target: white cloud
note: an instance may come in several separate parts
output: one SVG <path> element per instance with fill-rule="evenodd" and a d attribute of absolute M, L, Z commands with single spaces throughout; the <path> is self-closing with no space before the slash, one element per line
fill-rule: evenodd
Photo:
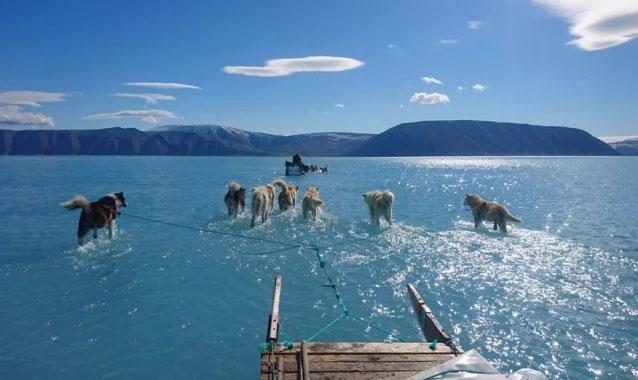
<path fill-rule="evenodd" d="M 484 85 L 477 83 L 472 86 L 472 88 L 476 91 L 483 92 L 483 91 L 487 90 L 488 87 Z"/>
<path fill-rule="evenodd" d="M 162 82 L 128 82 L 124 85 L 128 86 L 161 89 L 170 89 L 168 90 L 177 89 L 191 89 L 200 90 L 201 88 L 193 85 L 180 83 Z"/>
<path fill-rule="evenodd" d="M 449 103 L 450 101 L 448 96 L 444 94 L 434 92 L 434 93 L 418 92 L 413 94 L 410 100 L 411 103 L 424 104 L 424 105 L 443 104 Z"/>
<path fill-rule="evenodd" d="M 469 20 L 471 21 L 467 21 L 467 29 L 473 30 L 478 29 L 480 29 L 482 26 L 482 21 L 474 20 Z"/>
<path fill-rule="evenodd" d="M 365 64 L 357 59 L 342 57 L 320 56 L 310 56 L 299 58 L 288 58 L 274 59 L 266 61 L 264 66 L 224 66 L 223 71 L 230 74 L 239 74 L 248 76 L 269 77 L 276 77 L 285 76 L 299 72 L 336 72 L 354 69 Z"/>
<path fill-rule="evenodd" d="M 146 103 L 150 104 L 155 105 L 161 100 L 176 100 L 175 96 L 163 94 L 143 93 L 117 93 L 113 96 L 119 97 L 136 98 L 143 99 Z"/>
<path fill-rule="evenodd" d="M 401 103 L 398 107 L 398 108 L 403 109 L 404 107 L 403 103 L 402 105 Z"/>
<path fill-rule="evenodd" d="M 63 102 L 68 95 L 69 94 L 53 92 L 31 91 L 8 91 L 0 93 L 0 103 L 16 105 L 40 107 L 40 103 L 55 102 Z"/>
<path fill-rule="evenodd" d="M 422 76 L 422 81 L 423 81 L 428 84 L 442 85 L 443 83 L 442 81 L 432 76 L 424 76 L 423 78 Z"/>
<path fill-rule="evenodd" d="M 144 122 L 153 123 L 157 123 L 162 120 L 175 118 L 177 117 L 173 112 L 157 109 L 146 109 L 142 110 L 126 110 L 110 113 L 103 113 L 86 116 L 82 119 L 89 120 L 102 120 L 126 118 L 137 118 Z"/>
<path fill-rule="evenodd" d="M 464 87 L 462 86 L 457 86 L 457 90 L 462 91 L 464 90 Z"/>
<path fill-rule="evenodd" d="M 394 44 L 391 44 L 387 45 L 387 48 L 392 49 L 396 47 Z"/>
<path fill-rule="evenodd" d="M 335 106 L 333 107 L 340 108 L 345 108 L 345 105 L 341 103 L 337 103 L 333 105 Z"/>
<path fill-rule="evenodd" d="M 443 44 L 455 44 L 459 42 L 461 40 L 457 39 L 442 39 L 438 41 L 440 42 L 438 43 Z"/>
<path fill-rule="evenodd" d="M 634 0 L 533 0 L 538 4 L 555 14 L 566 19 L 570 25 L 570 34 L 577 37 L 567 43 L 588 51 L 594 51 L 619 45 L 625 43 L 638 36 L 638 1 Z"/>
<path fill-rule="evenodd" d="M 20 107 L 16 105 L 6 105 L 4 106 L 0 106 L 0 125 L 19 126 L 43 126 L 52 127 L 55 125 L 53 119 L 46 115 L 40 113 L 22 112 Z"/>

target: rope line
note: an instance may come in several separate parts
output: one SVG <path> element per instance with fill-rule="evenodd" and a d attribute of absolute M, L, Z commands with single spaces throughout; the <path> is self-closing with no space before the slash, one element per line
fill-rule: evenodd
<path fill-rule="evenodd" d="M 364 323 L 372 328 L 373 328 L 388 335 L 400 341 L 405 343 L 407 341 L 401 338 L 394 333 L 391 332 L 385 329 L 379 325 L 365 319 L 361 317 L 351 314 L 349 314 L 349 316 L 359 321 Z"/>
<path fill-rule="evenodd" d="M 246 252 L 242 252 L 235 249 L 231 247 L 229 247 L 229 249 L 238 254 L 246 256 L 263 256 L 277 253 L 284 252 L 289 250 L 303 248 L 302 246 L 291 246 L 289 247 L 285 247 L 266 251 Z"/>
<path fill-rule="evenodd" d="M 306 341 L 312 341 L 320 335 L 344 319 L 349 317 L 402 342 L 407 342 L 395 334 L 375 323 L 351 313 L 343 300 L 338 288 L 338 284 L 334 281 L 327 268 L 327 261 L 321 250 L 351 243 L 358 240 L 361 241 L 364 239 L 351 239 L 333 244 L 319 245 L 300 242 L 290 240 L 296 244 L 270 239 L 256 237 L 235 233 L 207 228 L 196 227 L 179 224 L 127 213 L 121 213 L 120 215 L 145 221 L 190 230 L 220 235 L 273 244 L 281 245 L 282 248 L 259 252 L 251 252 L 249 253 L 234 251 L 240 254 L 250 256 L 258 256 L 265 255 L 287 251 L 293 249 L 312 249 L 315 253 L 319 265 L 328 283 L 321 286 L 331 288 L 341 311 L 339 316 L 322 327 L 316 332 L 306 339 Z M 262 352 L 272 351 L 276 345 L 272 342 L 259 344 L 258 348 Z M 291 342 L 287 340 L 283 342 L 286 348 L 292 348 Z"/>
<path fill-rule="evenodd" d="M 209 233 L 251 240 L 264 242 L 273 244 L 277 244 L 290 247 L 291 248 L 298 248 L 305 244 L 301 243 L 297 244 L 292 244 L 282 241 L 249 236 L 247 235 L 223 231 L 220 231 L 207 228 L 194 227 L 170 222 L 167 222 L 155 219 L 145 217 L 128 213 L 121 213 L 121 215 L 146 221 L 180 228 Z"/>
<path fill-rule="evenodd" d="M 305 340 L 309 342 L 312 341 L 318 336 L 336 324 L 343 319 L 347 317 L 347 314 L 340 314 L 337 318 L 325 325 L 316 332 L 313 335 Z"/>

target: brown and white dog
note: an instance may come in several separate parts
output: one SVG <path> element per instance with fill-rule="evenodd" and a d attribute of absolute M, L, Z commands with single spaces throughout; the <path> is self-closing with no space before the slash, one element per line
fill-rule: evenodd
<path fill-rule="evenodd" d="M 245 207 L 245 188 L 241 187 L 238 182 L 231 181 L 228 185 L 228 190 L 224 198 L 224 203 L 226 204 L 228 211 L 228 215 L 233 217 L 237 217 L 239 213 L 243 212 Z"/>
<path fill-rule="evenodd" d="M 281 190 L 278 196 L 278 201 L 279 207 L 281 211 L 285 211 L 290 208 L 294 208 L 296 204 L 296 200 L 297 196 L 298 186 L 293 186 L 280 179 L 273 182 L 274 185 L 279 186 Z"/>
<path fill-rule="evenodd" d="M 382 215 L 391 227 L 392 223 L 392 204 L 394 201 L 394 194 L 389 190 L 372 190 L 374 191 L 369 191 L 363 194 L 364 201 L 369 207 L 370 220 L 371 224 L 380 225 L 380 218 Z"/>
<path fill-rule="evenodd" d="M 270 185 L 266 185 L 252 188 L 252 195 L 251 210 L 252 212 L 251 227 L 255 226 L 257 218 L 261 218 L 261 223 L 263 223 L 267 220 L 270 209 L 272 209 L 272 204 L 274 201 L 274 186 Z"/>
<path fill-rule="evenodd" d="M 319 213 L 319 209 L 324 205 L 323 201 L 319 199 L 319 187 L 308 187 L 304 197 L 302 201 L 302 209 L 305 220 L 310 214 L 315 221 Z"/>
<path fill-rule="evenodd" d="M 77 233 L 78 245 L 82 246 L 84 242 L 84 237 L 91 229 L 93 232 L 93 238 L 97 239 L 97 229 L 107 226 L 110 239 L 114 236 L 114 224 L 120 208 L 127 207 L 127 203 L 122 192 L 110 193 L 94 202 L 90 202 L 87 198 L 81 195 L 77 195 L 68 201 L 61 204 L 62 207 L 69 210 L 82 209 L 78 225 Z"/>
<path fill-rule="evenodd" d="M 503 233 L 507 233 L 507 222 L 521 223 L 521 220 L 512 215 L 507 209 L 506 207 L 496 202 L 487 201 L 479 196 L 474 194 L 466 194 L 463 205 L 471 207 L 472 212 L 474 219 L 474 225 L 476 229 L 482 224 L 483 220 L 494 223 L 493 228 L 495 231 L 498 227 Z"/>

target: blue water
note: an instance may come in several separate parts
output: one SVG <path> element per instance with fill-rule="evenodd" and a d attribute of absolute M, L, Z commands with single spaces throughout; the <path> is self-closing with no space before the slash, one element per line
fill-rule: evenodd
<path fill-rule="evenodd" d="M 422 339 L 405 293 L 406 283 L 414 283 L 451 335 L 465 349 L 476 348 L 504 373 L 523 367 L 537 368 L 553 379 L 638 377 L 638 222 L 638 158 L 426 158 L 404 159 L 316 159 L 311 161 L 329 165 L 331 174 L 295 178 L 301 188 L 317 185 L 327 206 L 318 223 L 305 223 L 299 209 L 282 215 L 277 210 L 269 222 L 250 231 L 248 214 L 229 222 L 222 201 L 227 181 L 234 179 L 249 187 L 275 179 L 283 172 L 282 158 L 54 157 L 1 157 L 0 168 L 0 379 L 169 378 L 255 378 L 259 367 L 258 344 L 264 340 L 274 275 L 283 275 L 282 334 L 289 339 L 306 338 L 340 313 L 330 289 L 320 286 L 324 281 L 312 251 L 298 249 L 264 256 L 246 255 L 279 247 L 255 242 L 154 224 L 124 216 L 118 220 L 118 236 L 110 242 L 104 232 L 82 250 L 75 247 L 75 230 L 79 212 L 64 211 L 58 204 L 79 192 L 94 199 L 110 191 L 125 191 L 130 213 L 182 224 L 270 238 L 327 244 L 352 241 L 324 252 L 350 311 L 375 321 L 407 341 Z M 467 191 L 503 202 L 524 221 L 505 236 L 486 229 L 474 231 L 469 212 L 460 205 Z M 387 188 L 396 192 L 394 227 L 369 227 L 362 191 Z M 393 338 L 349 319 L 327 331 L 319 340 L 381 341 Z"/>

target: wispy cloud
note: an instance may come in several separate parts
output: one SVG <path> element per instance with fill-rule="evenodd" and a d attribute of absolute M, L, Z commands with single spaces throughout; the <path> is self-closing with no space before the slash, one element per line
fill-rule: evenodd
<path fill-rule="evenodd" d="M 451 102 L 447 95 L 435 92 L 434 93 L 418 92 L 413 94 L 410 100 L 411 103 L 421 104 L 425 105 L 444 104 Z"/>
<path fill-rule="evenodd" d="M 65 98 L 70 95 L 63 93 L 51 92 L 33 91 L 8 91 L 0 93 L 0 103 L 15 105 L 41 107 L 40 103 L 57 102 L 65 101 Z"/>
<path fill-rule="evenodd" d="M 113 96 L 120 97 L 133 98 L 137 98 L 142 99 L 148 104 L 157 105 L 158 101 L 171 100 L 176 100 L 175 96 L 163 94 L 143 93 L 117 93 Z"/>
<path fill-rule="evenodd" d="M 278 77 L 300 72 L 336 72 L 350 70 L 357 68 L 365 64 L 363 62 L 352 58 L 324 56 L 311 56 L 299 58 L 286 58 L 274 59 L 266 61 L 264 66 L 224 66 L 223 71 L 230 74 L 237 74 L 249 76 L 268 77 Z"/>
<path fill-rule="evenodd" d="M 140 87 L 158 89 L 167 89 L 171 90 L 176 89 L 190 89 L 199 90 L 202 88 L 200 87 L 189 84 L 180 83 L 164 82 L 128 82 L 123 84 L 127 86 Z"/>
<path fill-rule="evenodd" d="M 333 107 L 338 108 L 345 108 L 345 105 L 341 103 L 337 103 L 333 105 L 335 106 Z"/>
<path fill-rule="evenodd" d="M 482 21 L 474 20 L 469 20 L 471 21 L 467 21 L 467 29 L 472 30 L 480 29 L 482 26 Z"/>
<path fill-rule="evenodd" d="M 570 25 L 570 34 L 577 37 L 567 43 L 588 51 L 593 51 L 607 48 L 623 44 L 638 36 L 638 1 L 633 0 L 533 0 L 538 4 L 555 14 L 566 19 Z"/>
<path fill-rule="evenodd" d="M 44 126 L 51 127 L 55 126 L 54 121 L 51 117 L 40 113 L 24 112 L 21 111 L 21 107 L 16 105 L 7 105 L 3 106 L 0 106 L 0 125 L 17 126 Z"/>
<path fill-rule="evenodd" d="M 388 43 L 387 48 L 392 49 L 396 47 L 395 44 L 389 44 Z"/>
<path fill-rule="evenodd" d="M 455 44 L 459 42 L 461 40 L 457 39 L 452 39 L 446 38 L 448 39 L 440 39 L 439 42 L 441 44 Z"/>
<path fill-rule="evenodd" d="M 443 85 L 443 82 L 440 80 L 432 76 L 425 76 L 421 78 L 423 82 L 427 83 L 428 84 Z"/>
<path fill-rule="evenodd" d="M 464 87 L 462 86 L 457 86 L 457 90 L 462 91 L 464 90 Z"/>
<path fill-rule="evenodd" d="M 110 113 L 103 113 L 86 116 L 82 119 L 89 120 L 103 120 L 127 118 L 137 118 L 144 122 L 153 123 L 157 123 L 162 120 L 171 119 L 178 117 L 173 113 L 169 111 L 154 109 L 145 109 L 143 110 L 126 110 Z"/>
<path fill-rule="evenodd" d="M 486 90 L 487 90 L 488 87 L 484 85 L 477 83 L 472 86 L 472 87 L 475 91 L 482 92 Z"/>

